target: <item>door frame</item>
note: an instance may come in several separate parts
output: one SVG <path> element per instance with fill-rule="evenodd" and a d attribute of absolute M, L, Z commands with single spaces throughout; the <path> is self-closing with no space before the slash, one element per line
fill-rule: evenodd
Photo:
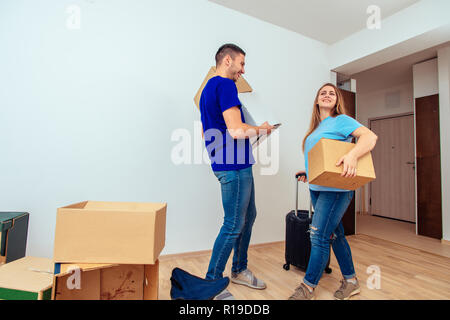
<path fill-rule="evenodd" d="M 414 149 L 414 161 L 416 162 L 416 116 L 414 111 L 390 115 L 376 117 L 368 118 L 368 124 L 370 130 L 372 128 L 371 121 L 383 120 L 388 119 L 399 118 L 412 115 L 414 119 L 413 121 Z M 414 182 L 415 204 L 415 230 L 416 236 L 418 233 L 418 228 L 417 205 L 417 170 L 414 170 Z M 369 183 L 368 194 L 369 204 L 368 211 L 370 215 L 372 210 L 371 205 L 371 201 L 372 185 L 373 184 Z M 417 163 L 415 165 L 417 169 Z"/>
<path fill-rule="evenodd" d="M 344 232 L 346 236 L 349 235 L 354 235 L 357 233 L 356 226 L 356 196 L 354 196 L 347 209 L 342 219 L 342 223 L 344 228 Z M 355 119 L 357 118 L 357 93 L 353 91 L 345 89 L 340 88 L 346 107 L 346 114 L 351 117 Z"/>

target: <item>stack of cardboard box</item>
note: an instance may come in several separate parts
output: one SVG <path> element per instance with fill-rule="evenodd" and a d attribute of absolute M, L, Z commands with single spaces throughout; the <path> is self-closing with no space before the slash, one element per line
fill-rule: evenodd
<path fill-rule="evenodd" d="M 83 299 L 96 300 L 152 300 L 158 298 L 158 257 L 165 243 L 166 203 L 99 202 L 95 201 L 86 201 L 58 209 L 56 222 L 54 256 L 54 273 L 52 299 L 59 300 Z"/>

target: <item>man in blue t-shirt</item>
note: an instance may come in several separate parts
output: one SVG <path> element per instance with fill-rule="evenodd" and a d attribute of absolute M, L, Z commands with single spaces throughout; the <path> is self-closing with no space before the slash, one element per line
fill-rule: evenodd
<path fill-rule="evenodd" d="M 270 134 L 273 127 L 266 122 L 260 126 L 253 126 L 246 124 L 235 83 L 244 72 L 245 60 L 245 52 L 237 46 L 232 44 L 224 44 L 216 54 L 216 76 L 210 79 L 204 88 L 200 100 L 200 110 L 206 148 L 210 157 L 212 169 L 221 184 L 222 203 L 224 210 L 224 221 L 214 245 L 206 279 L 210 280 L 222 278 L 224 270 L 232 249 L 234 249 L 231 278 L 232 282 L 244 285 L 256 289 L 264 289 L 267 285 L 261 280 L 256 278 L 247 267 L 247 253 L 253 224 L 256 216 L 255 195 L 252 167 L 255 161 L 253 157 L 249 138 L 262 134 Z M 225 290 L 215 298 L 220 299 L 233 299 L 232 294 Z"/>

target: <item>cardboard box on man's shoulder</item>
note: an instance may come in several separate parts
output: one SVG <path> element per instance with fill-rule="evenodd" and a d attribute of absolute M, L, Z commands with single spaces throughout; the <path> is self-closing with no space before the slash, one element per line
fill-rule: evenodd
<path fill-rule="evenodd" d="M 55 264 L 52 298 L 54 300 L 158 300 L 159 274 L 159 261 L 157 260 L 154 264 L 148 265 L 86 264 Z"/>
<path fill-rule="evenodd" d="M 209 80 L 217 75 L 216 72 L 216 67 L 212 66 L 205 77 L 203 81 L 194 98 L 194 102 L 197 107 L 198 108 L 199 108 L 200 100 L 203 90 Z M 236 82 L 236 86 L 239 93 L 241 93 L 252 92 L 253 90 L 249 83 L 245 80 L 243 76 L 241 76 Z"/>
<path fill-rule="evenodd" d="M 357 176 L 352 178 L 342 177 L 343 165 L 337 167 L 336 164 L 339 159 L 355 147 L 355 144 L 336 140 L 322 138 L 316 144 L 308 153 L 308 179 L 310 184 L 349 190 L 355 190 L 375 179 L 376 177 L 371 154 L 370 152 L 358 159 L 357 170 Z"/>
<path fill-rule="evenodd" d="M 167 203 L 108 202 L 92 201 L 83 202 L 63 207 L 57 210 L 54 250 L 54 263 L 119 264 L 147 265 L 155 264 L 165 244 L 166 212 Z"/>

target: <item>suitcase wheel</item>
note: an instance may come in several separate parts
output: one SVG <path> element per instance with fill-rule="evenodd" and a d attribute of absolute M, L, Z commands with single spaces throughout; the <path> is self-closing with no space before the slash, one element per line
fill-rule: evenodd
<path fill-rule="evenodd" d="M 283 265 L 283 268 L 287 271 L 290 269 L 290 265 L 287 263 Z"/>
<path fill-rule="evenodd" d="M 326 267 L 324 271 L 328 274 L 332 273 L 332 269 L 328 267 L 327 268 Z"/>

